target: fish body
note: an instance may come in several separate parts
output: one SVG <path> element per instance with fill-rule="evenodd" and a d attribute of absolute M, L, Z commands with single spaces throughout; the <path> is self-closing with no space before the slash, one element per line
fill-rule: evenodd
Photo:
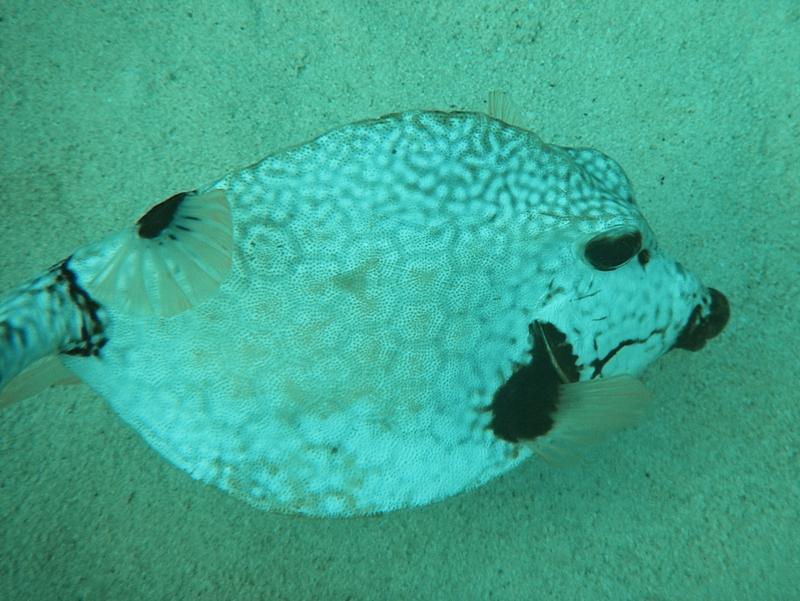
<path fill-rule="evenodd" d="M 672 347 L 697 348 L 723 328 L 729 312 L 724 298 L 662 252 L 635 202 L 629 181 L 618 164 L 598 151 L 549 146 L 528 130 L 484 114 L 411 111 L 347 125 L 158 205 L 134 226 L 78 250 L 41 277 L 7 294 L 0 303 L 0 385 L 38 358 L 52 354 L 103 397 L 161 455 L 188 473 L 263 509 L 324 516 L 369 514 L 425 504 L 481 485 L 530 457 L 558 423 L 559 395 L 565 386 L 625 383 Z"/>

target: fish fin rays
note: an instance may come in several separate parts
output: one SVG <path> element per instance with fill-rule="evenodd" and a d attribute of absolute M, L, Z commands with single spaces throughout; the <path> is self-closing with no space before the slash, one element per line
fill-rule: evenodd
<path fill-rule="evenodd" d="M 553 417 L 554 423 L 549 432 L 527 443 L 535 453 L 549 463 L 557 465 L 568 465 L 575 462 L 589 447 L 603 440 L 607 435 L 633 425 L 641 419 L 645 412 L 651 395 L 639 379 L 630 376 L 618 376 L 565 384 L 560 386 L 558 407 Z"/>
<path fill-rule="evenodd" d="M 491 117 L 499 120 L 516 127 L 524 128 L 521 116 L 519 111 L 506 92 L 497 90 L 489 91 L 487 114 Z"/>
<path fill-rule="evenodd" d="M 8 383 L 0 392 L 0 407 L 2 407 L 27 399 L 52 386 L 61 385 L 71 385 L 80 384 L 81 380 L 65 367 L 56 355 L 49 355 L 36 361 L 12 379 Z"/>
<path fill-rule="evenodd" d="M 104 266 L 88 283 L 88 288 L 101 301 L 125 313 L 167 317 L 178 314 L 201 303 L 214 294 L 230 271 L 233 251 L 232 212 L 223 189 L 216 189 L 200 194 L 193 192 L 176 195 L 151 208 L 134 226 L 121 232 L 117 247 Z"/>

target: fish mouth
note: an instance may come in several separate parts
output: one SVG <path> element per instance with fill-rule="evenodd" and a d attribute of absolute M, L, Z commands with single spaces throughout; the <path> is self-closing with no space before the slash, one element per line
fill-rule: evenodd
<path fill-rule="evenodd" d="M 687 323 L 679 335 L 673 347 L 691 351 L 697 351 L 703 348 L 707 341 L 717 336 L 724 328 L 728 322 L 730 315 L 730 306 L 726 297 L 720 292 L 713 288 L 709 288 L 710 302 L 708 313 L 703 314 L 703 305 L 697 305 L 692 312 Z"/>

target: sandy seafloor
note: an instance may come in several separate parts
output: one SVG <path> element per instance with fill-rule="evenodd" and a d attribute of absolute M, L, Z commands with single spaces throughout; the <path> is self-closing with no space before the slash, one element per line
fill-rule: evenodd
<path fill-rule="evenodd" d="M 534 460 L 479 490 L 427 507 L 368 519 L 320 520 L 262 513 L 170 467 L 85 386 L 54 389 L 5 409 L 0 417 L 0 600 L 71 600 L 427 599 L 800 600 L 800 408 L 797 391 L 800 140 L 800 5 L 796 2 L 472 2 L 439 3 L 351 2 L 200 3 L 174 2 L 6 2 L 0 2 L 0 290 L 31 277 L 80 246 L 125 225 L 151 204 L 177 191 L 193 188 L 270 152 L 350 121 L 408 108 L 483 109 L 489 89 L 508 90 L 532 130 L 558 144 L 595 146 L 619 160 L 633 180 L 641 206 L 664 246 L 707 282 L 727 293 L 734 311 L 728 329 L 701 353 L 672 352 L 647 372 L 645 381 L 655 394 L 654 406 L 644 423 L 607 441 L 574 468 L 556 469 Z"/>

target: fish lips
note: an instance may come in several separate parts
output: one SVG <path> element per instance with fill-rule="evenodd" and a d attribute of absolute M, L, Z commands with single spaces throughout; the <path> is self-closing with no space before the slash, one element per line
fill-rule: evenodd
<path fill-rule="evenodd" d="M 697 351 L 703 348 L 707 341 L 717 336 L 724 328 L 729 321 L 730 313 L 730 306 L 726 297 L 719 291 L 713 288 L 709 288 L 710 301 L 708 313 L 704 314 L 703 305 L 699 304 L 694 308 L 686 324 L 680 333 L 673 347 L 691 351 Z"/>

